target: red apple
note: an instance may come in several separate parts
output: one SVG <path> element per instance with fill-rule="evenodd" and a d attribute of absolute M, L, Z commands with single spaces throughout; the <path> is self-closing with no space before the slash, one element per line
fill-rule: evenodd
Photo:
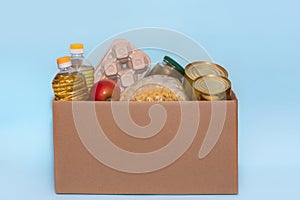
<path fill-rule="evenodd" d="M 110 79 L 103 79 L 94 84 L 91 90 L 90 97 L 91 100 L 98 101 L 106 101 L 115 100 L 119 100 L 121 91 L 119 86 L 118 86 L 116 82 Z"/>

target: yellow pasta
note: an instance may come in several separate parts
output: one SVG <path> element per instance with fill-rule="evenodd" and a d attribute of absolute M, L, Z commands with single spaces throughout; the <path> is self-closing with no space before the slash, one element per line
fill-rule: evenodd
<path fill-rule="evenodd" d="M 178 101 L 183 100 L 171 90 L 167 88 L 163 87 L 156 87 L 154 88 L 150 88 L 146 90 L 138 91 L 135 95 L 131 97 L 131 101 L 147 101 L 151 102 L 156 101 Z"/>

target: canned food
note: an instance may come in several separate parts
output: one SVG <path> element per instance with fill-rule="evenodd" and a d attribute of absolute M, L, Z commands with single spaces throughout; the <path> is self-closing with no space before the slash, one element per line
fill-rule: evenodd
<path fill-rule="evenodd" d="M 188 64 L 185 68 L 185 74 L 188 79 L 192 81 L 190 83 L 198 78 L 198 77 L 208 75 L 216 75 L 228 78 L 228 72 L 221 66 L 217 64 L 211 62 L 201 61 L 197 61 L 199 62 L 195 62 Z"/>
<path fill-rule="evenodd" d="M 195 95 L 197 100 L 206 100 L 210 101 L 217 100 L 230 100 L 231 82 L 225 77 L 214 75 L 207 75 L 197 78 L 193 83 L 193 87 Z"/>
<path fill-rule="evenodd" d="M 228 78 L 228 72 L 221 66 L 217 64 L 211 62 L 203 61 L 196 61 L 198 62 L 193 62 L 189 64 L 185 67 L 185 78 L 183 83 L 185 88 L 186 92 L 191 99 L 195 99 L 195 97 L 193 93 L 193 89 L 192 86 L 194 81 L 198 78 L 202 76 L 211 75 L 216 75 Z"/>

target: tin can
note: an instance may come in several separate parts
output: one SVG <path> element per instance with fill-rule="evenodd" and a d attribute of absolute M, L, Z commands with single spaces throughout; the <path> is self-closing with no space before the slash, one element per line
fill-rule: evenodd
<path fill-rule="evenodd" d="M 228 78 L 228 72 L 221 66 L 217 64 L 211 62 L 203 61 L 196 61 L 198 62 L 193 62 L 189 64 L 185 67 L 185 74 L 183 84 L 187 94 L 188 95 L 190 99 L 195 99 L 195 94 L 193 94 L 193 90 L 192 86 L 194 81 L 198 78 L 202 76 L 211 75 L 217 75 L 223 77 Z"/>
<path fill-rule="evenodd" d="M 205 100 L 209 101 L 220 100 L 230 100 L 231 82 L 225 77 L 220 76 L 216 75 L 205 75 L 207 76 L 202 76 L 196 79 L 193 83 L 193 89 L 197 100 Z"/>

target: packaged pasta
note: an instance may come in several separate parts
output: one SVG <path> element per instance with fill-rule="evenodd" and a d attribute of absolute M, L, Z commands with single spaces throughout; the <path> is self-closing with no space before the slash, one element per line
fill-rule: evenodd
<path fill-rule="evenodd" d="M 134 84 L 126 88 L 121 94 L 120 101 L 181 101 L 188 100 L 183 88 L 182 84 L 176 79 L 172 77 L 165 75 L 155 75 L 147 77 L 142 79 Z"/>

